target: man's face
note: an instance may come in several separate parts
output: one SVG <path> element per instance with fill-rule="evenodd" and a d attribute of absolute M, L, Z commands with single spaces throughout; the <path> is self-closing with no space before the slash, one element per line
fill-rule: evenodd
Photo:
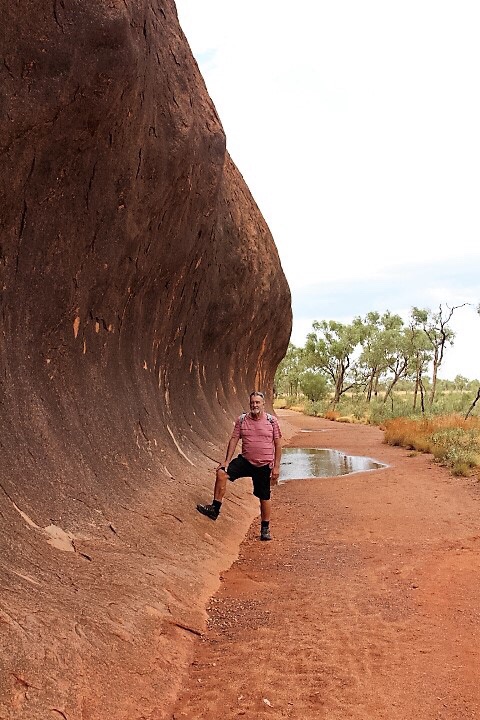
<path fill-rule="evenodd" d="M 253 395 L 250 399 L 250 412 L 253 417 L 259 416 L 263 411 L 265 403 L 264 399 L 258 395 Z"/>

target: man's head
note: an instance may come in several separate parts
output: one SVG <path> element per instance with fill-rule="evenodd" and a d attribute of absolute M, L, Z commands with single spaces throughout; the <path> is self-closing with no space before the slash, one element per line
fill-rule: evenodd
<path fill-rule="evenodd" d="M 263 411 L 265 405 L 264 394 L 259 391 L 253 391 L 250 395 L 249 399 L 250 405 L 250 412 L 253 417 L 259 417 Z"/>

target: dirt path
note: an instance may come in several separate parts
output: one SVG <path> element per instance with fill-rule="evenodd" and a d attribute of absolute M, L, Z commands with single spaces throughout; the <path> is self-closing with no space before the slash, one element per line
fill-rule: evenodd
<path fill-rule="evenodd" d="M 239 559 L 224 576 L 220 590 L 210 603 L 209 631 L 199 643 L 187 683 L 172 717 L 193 719 L 242 718 L 256 720 L 264 718 L 390 720 L 446 720 L 480 718 L 480 489 L 476 481 L 454 478 L 444 469 L 432 463 L 429 456 L 410 456 L 410 452 L 382 444 L 382 432 L 376 428 L 335 423 L 283 411 L 279 421 L 314 432 L 294 434 L 289 445 L 338 448 L 352 454 L 365 455 L 390 464 L 387 469 L 339 478 L 292 481 L 275 490 L 271 543 L 259 543 L 256 521 L 241 546 Z"/>

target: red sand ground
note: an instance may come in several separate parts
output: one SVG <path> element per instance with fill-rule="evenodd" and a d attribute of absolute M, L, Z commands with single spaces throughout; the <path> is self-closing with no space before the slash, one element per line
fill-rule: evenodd
<path fill-rule="evenodd" d="M 453 478 L 448 470 L 433 463 L 430 457 L 382 444 L 383 433 L 376 427 L 340 424 L 280 410 L 280 421 L 291 446 L 335 448 L 389 463 L 387 469 L 338 478 L 291 481 L 275 489 L 271 544 L 258 542 L 258 522 L 254 523 L 241 547 L 238 560 L 222 578 L 221 587 L 209 604 L 209 630 L 199 642 L 187 681 L 172 718 L 260 720 L 264 718 L 390 720 L 446 720 L 480 718 L 480 489 L 477 480 Z M 313 429 L 312 433 L 299 433 L 300 429 Z"/>

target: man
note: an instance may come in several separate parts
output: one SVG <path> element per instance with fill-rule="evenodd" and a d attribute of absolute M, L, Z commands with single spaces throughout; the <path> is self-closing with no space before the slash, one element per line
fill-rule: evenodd
<path fill-rule="evenodd" d="M 271 511 L 270 486 L 278 483 L 281 454 L 281 432 L 276 418 L 264 412 L 265 405 L 264 394 L 258 391 L 250 393 L 250 413 L 244 413 L 237 418 L 227 448 L 225 461 L 217 467 L 213 503 L 207 505 L 197 504 L 197 511 L 215 521 L 219 515 L 228 480 L 233 481 L 241 477 L 251 477 L 253 482 L 253 494 L 260 500 L 261 524 L 261 532 L 260 539 L 266 541 L 271 540 L 269 524 Z M 239 439 L 242 439 L 242 453 L 233 458 Z"/>

